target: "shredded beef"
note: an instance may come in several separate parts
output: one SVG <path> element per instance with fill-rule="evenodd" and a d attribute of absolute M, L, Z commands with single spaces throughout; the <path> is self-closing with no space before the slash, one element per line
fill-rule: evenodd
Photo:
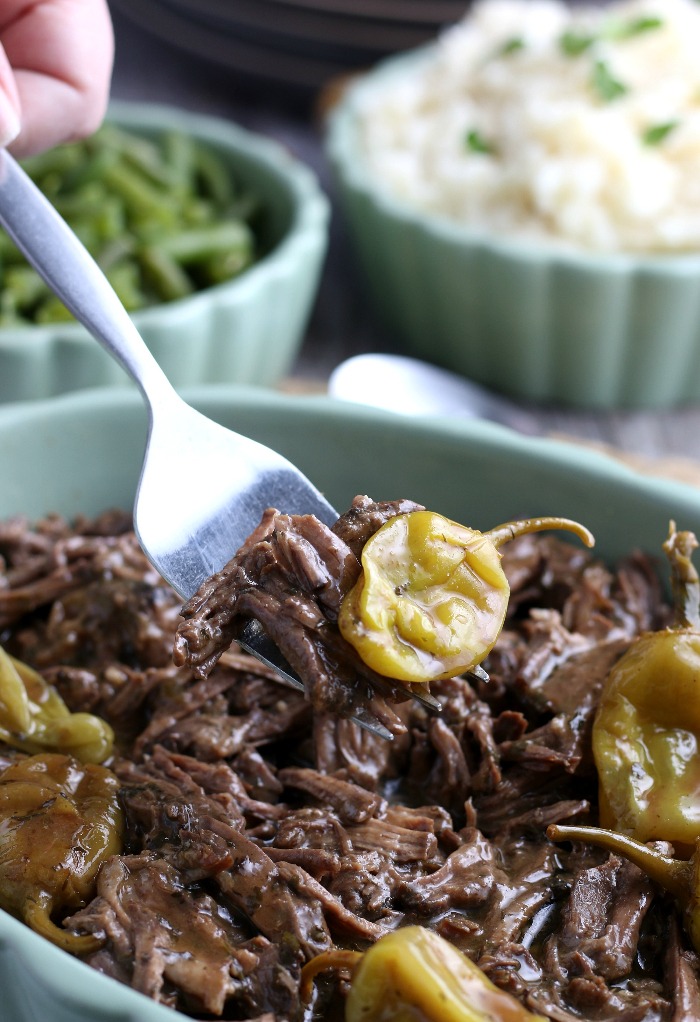
<path fill-rule="evenodd" d="M 670 619 L 650 559 L 636 552 L 616 568 L 604 565 L 579 546 L 548 536 L 525 536 L 505 548 L 503 563 L 513 591 L 505 629 L 485 664 L 490 680 L 462 676 L 430 685 L 442 711 L 436 716 L 364 667 L 338 634 L 339 603 L 358 576 L 362 545 L 391 516 L 418 508 L 409 501 L 378 503 L 361 496 L 333 528 L 270 511 L 240 553 L 186 605 L 178 628 L 179 601 L 142 556 L 125 515 L 71 524 L 54 515 L 32 527 L 19 518 L 0 526 L 0 619 L 5 647 L 40 670 L 73 709 L 99 713 L 115 727 L 119 751 L 110 765 L 119 778 L 125 823 L 124 848 L 101 868 L 94 896 L 62 923 L 75 934 L 97 934 L 105 944 L 85 959 L 90 966 L 191 1017 L 274 1022 L 341 1022 L 345 984 L 325 979 L 312 1010 L 299 1002 L 300 971 L 306 961 L 328 948 L 364 949 L 397 926 L 416 923 L 433 928 L 474 960 L 495 984 L 553 1022 L 689 1022 L 700 1018 L 700 967 L 675 905 L 629 863 L 579 842 L 554 846 L 545 836 L 550 822 L 597 823 L 597 782 L 591 751 L 591 726 L 602 684 L 612 665 L 640 631 L 661 627 Z M 305 694 L 282 687 L 271 671 L 236 646 L 237 629 L 250 617 L 258 618 L 306 682 Z M 360 699 L 385 715 L 397 737 L 389 743 L 361 729 L 349 719 Z M 23 754 L 3 745 L 0 771 Z"/>
<path fill-rule="evenodd" d="M 387 704 L 406 699 L 405 685 L 393 684 L 368 668 L 336 627 L 341 600 L 358 579 L 361 569 L 359 557 L 364 540 L 395 514 L 420 508 L 408 500 L 377 504 L 364 497 L 357 500 L 332 531 L 312 516 L 287 516 L 269 508 L 258 529 L 220 572 L 208 579 L 182 609 L 183 622 L 178 626 L 174 661 L 181 666 L 187 664 L 204 678 L 238 634 L 243 621 L 255 618 L 303 681 L 310 701 L 316 710 L 330 709 L 336 714 L 350 717 L 363 702 L 394 733 L 403 733 L 403 723 Z"/>
<path fill-rule="evenodd" d="M 132 987 L 157 1000 L 174 1000 L 173 1005 L 221 1016 L 226 1004 L 244 1006 L 246 1010 L 276 1006 L 284 1011 L 294 998 L 294 980 L 279 960 L 279 948 L 258 938 L 234 922 L 223 906 L 208 894 L 192 890 L 174 867 L 153 855 L 143 854 L 136 856 L 114 856 L 100 872 L 97 895 L 90 905 L 67 921 L 67 925 L 80 932 L 105 934 L 117 970 L 129 976 Z M 271 952 L 275 957 L 274 987 L 260 988 L 260 958 Z M 105 952 L 99 952 L 94 964 L 105 972 Z M 265 971 L 271 979 L 274 972 L 268 966 Z"/>

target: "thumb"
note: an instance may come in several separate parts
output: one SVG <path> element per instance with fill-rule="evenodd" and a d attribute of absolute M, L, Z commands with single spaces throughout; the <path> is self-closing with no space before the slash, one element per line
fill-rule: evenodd
<path fill-rule="evenodd" d="M 19 97 L 14 75 L 4 50 L 0 45 L 0 147 L 6 147 L 19 135 L 21 124 L 20 114 L 21 110 Z"/>

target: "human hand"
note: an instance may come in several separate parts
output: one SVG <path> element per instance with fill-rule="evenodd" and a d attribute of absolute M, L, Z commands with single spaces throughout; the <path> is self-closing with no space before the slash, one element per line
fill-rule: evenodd
<path fill-rule="evenodd" d="M 23 157 L 90 134 L 97 129 L 103 119 L 109 94 L 114 48 L 112 28 L 106 0 L 0 0 L 0 146 L 6 146 L 17 157 Z"/>

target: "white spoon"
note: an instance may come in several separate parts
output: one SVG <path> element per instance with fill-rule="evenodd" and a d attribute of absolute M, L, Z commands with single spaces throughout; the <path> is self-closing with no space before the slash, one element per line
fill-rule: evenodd
<path fill-rule="evenodd" d="M 536 423 L 528 413 L 506 399 L 498 396 L 469 380 L 449 371 L 411 357 L 385 354 L 364 354 L 350 358 L 336 367 L 329 379 L 328 392 L 333 397 L 412 416 L 421 415 L 487 419 L 527 433 L 538 433 Z"/>

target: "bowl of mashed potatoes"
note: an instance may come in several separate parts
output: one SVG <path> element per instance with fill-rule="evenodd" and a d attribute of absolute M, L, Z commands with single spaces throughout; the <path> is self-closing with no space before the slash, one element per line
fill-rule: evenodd
<path fill-rule="evenodd" d="M 596 408 L 666 408 L 700 400 L 700 62 L 700 5 L 694 0 L 619 0 L 603 6 L 565 4 L 559 0 L 481 0 L 431 45 L 389 60 L 349 85 L 328 118 L 327 148 L 351 237 L 379 317 L 406 351 L 452 368 L 483 384 L 524 400 Z"/>

